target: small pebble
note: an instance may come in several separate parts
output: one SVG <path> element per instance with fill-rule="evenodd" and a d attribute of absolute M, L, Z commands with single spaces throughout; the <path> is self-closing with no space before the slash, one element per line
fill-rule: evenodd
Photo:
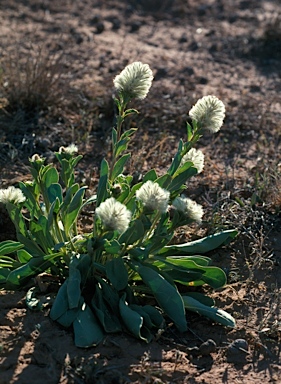
<path fill-rule="evenodd" d="M 207 356 L 216 351 L 217 346 L 215 341 L 211 339 L 206 340 L 208 341 L 202 343 L 199 348 L 200 352 L 202 356 Z"/>
<path fill-rule="evenodd" d="M 248 351 L 249 347 L 247 341 L 244 339 L 236 339 L 228 346 L 227 351 L 227 360 L 228 362 L 237 363 L 244 363 L 247 355 L 248 355 Z"/>

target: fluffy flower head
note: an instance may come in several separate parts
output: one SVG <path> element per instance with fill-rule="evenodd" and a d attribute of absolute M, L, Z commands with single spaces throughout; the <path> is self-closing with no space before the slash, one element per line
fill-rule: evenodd
<path fill-rule="evenodd" d="M 192 161 L 195 168 L 196 168 L 198 173 L 200 173 L 203 171 L 204 165 L 204 155 L 202 151 L 194 148 L 191 148 L 183 157 L 181 163 L 182 166 L 185 162 Z"/>
<path fill-rule="evenodd" d="M 130 100 L 134 98 L 140 99 L 144 99 L 147 95 L 152 84 L 153 74 L 148 64 L 144 64 L 140 62 L 135 62 L 125 67 L 125 68 L 120 74 L 116 76 L 113 82 L 116 89 L 126 100 Z"/>
<path fill-rule="evenodd" d="M 129 225 L 131 218 L 131 213 L 124 204 L 118 202 L 115 198 L 111 197 L 102 202 L 96 210 L 97 216 L 101 219 L 102 223 L 106 229 L 114 231 L 117 230 L 120 234 L 126 231 Z"/>
<path fill-rule="evenodd" d="M 61 146 L 59 149 L 59 153 L 66 153 L 72 155 L 73 155 L 78 152 L 78 147 L 74 144 L 73 143 L 67 146 L 68 147 Z"/>
<path fill-rule="evenodd" d="M 173 202 L 172 204 L 178 211 L 182 213 L 188 218 L 199 223 L 201 223 L 203 214 L 204 214 L 202 206 L 194 201 L 188 198 L 184 197 L 177 197 Z"/>
<path fill-rule="evenodd" d="M 170 196 L 170 192 L 162 188 L 156 183 L 154 183 L 150 180 L 142 185 L 140 189 L 136 191 L 136 198 L 142 202 L 143 206 L 151 210 L 158 210 L 163 213 L 167 211 Z"/>
<path fill-rule="evenodd" d="M 6 204 L 7 203 L 12 203 L 16 204 L 24 202 L 26 199 L 26 198 L 23 193 L 19 188 L 15 188 L 14 186 L 11 186 L 6 189 L 0 189 L 0 203 Z"/>
<path fill-rule="evenodd" d="M 225 107 L 222 101 L 215 96 L 211 95 L 199 99 L 189 112 L 189 116 L 193 119 L 196 120 L 200 128 L 209 130 L 214 133 L 220 130 L 221 126 L 223 125 L 223 121 L 225 116 Z"/>

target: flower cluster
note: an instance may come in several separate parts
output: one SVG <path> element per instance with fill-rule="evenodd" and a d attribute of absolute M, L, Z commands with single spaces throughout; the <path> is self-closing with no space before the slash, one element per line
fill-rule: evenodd
<path fill-rule="evenodd" d="M 188 218 L 193 221 L 200 223 L 201 223 L 203 214 L 204 214 L 202 206 L 194 201 L 188 198 L 184 197 L 177 197 L 173 202 L 172 204 L 178 211 L 182 213 Z"/>
<path fill-rule="evenodd" d="M 11 186 L 6 189 L 0 189 L 0 203 L 7 204 L 7 203 L 11 203 L 18 204 L 23 202 L 27 199 L 26 198 L 23 193 L 19 188 L 15 188 L 14 186 Z"/>
<path fill-rule="evenodd" d="M 198 174 L 202 172 L 204 167 L 204 155 L 202 151 L 194 148 L 191 148 L 183 157 L 181 162 L 181 166 L 182 165 L 188 161 L 191 161 L 196 169 Z"/>
<path fill-rule="evenodd" d="M 101 219 L 102 223 L 107 230 L 116 231 L 122 233 L 126 231 L 129 225 L 131 218 L 131 212 L 127 209 L 125 205 L 117 201 L 115 198 L 112 197 L 107 199 L 103 202 L 100 205 L 96 210 L 97 216 Z"/>
<path fill-rule="evenodd" d="M 208 95 L 198 100 L 196 104 L 193 106 L 189 112 L 189 116 L 197 122 L 199 128 L 208 130 L 214 133 L 219 131 L 223 123 L 225 115 L 225 107 L 222 101 L 217 98 L 217 97 L 212 95 Z"/>
<path fill-rule="evenodd" d="M 120 74 L 116 76 L 113 82 L 115 87 L 119 94 L 126 100 L 130 100 L 134 98 L 139 99 L 144 99 L 147 95 L 152 84 L 153 74 L 148 64 L 144 64 L 140 62 L 135 62 L 125 67 L 125 68 Z"/>
<path fill-rule="evenodd" d="M 167 210 L 170 196 L 170 192 L 162 188 L 156 183 L 149 180 L 142 185 L 140 189 L 136 191 L 136 196 L 137 200 L 141 201 L 144 207 L 150 210 L 157 210 L 164 214 Z"/>

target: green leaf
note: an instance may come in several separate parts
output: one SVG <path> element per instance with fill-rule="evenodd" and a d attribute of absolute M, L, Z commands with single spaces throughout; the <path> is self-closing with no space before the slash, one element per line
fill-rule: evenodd
<path fill-rule="evenodd" d="M 101 202 L 103 202 L 108 196 L 108 189 L 107 191 L 108 183 L 108 179 L 109 167 L 108 163 L 104 158 L 101 163 L 100 176 L 99 182 L 97 190 L 97 206 L 99 206 Z"/>
<path fill-rule="evenodd" d="M 62 188 L 60 184 L 56 183 L 52 184 L 47 188 L 48 201 L 49 199 L 50 204 L 52 204 L 58 198 L 60 203 L 62 203 Z"/>
<path fill-rule="evenodd" d="M 187 327 L 183 302 L 181 297 L 176 287 L 172 286 L 169 282 L 165 280 L 163 276 L 156 271 L 150 267 L 146 266 L 136 263 L 134 263 L 134 267 L 141 277 L 143 281 L 151 290 L 155 298 L 160 306 L 163 310 L 170 318 L 174 322 L 178 329 L 182 332 L 186 331 Z"/>
<path fill-rule="evenodd" d="M 148 171 L 143 178 L 142 183 L 144 183 L 149 180 L 153 181 L 154 182 L 158 177 L 156 172 L 155 169 L 152 169 Z"/>
<path fill-rule="evenodd" d="M 121 246 L 119 242 L 115 239 L 114 239 L 110 241 L 106 239 L 105 240 L 104 248 L 107 253 L 112 254 L 117 254 L 121 252 Z"/>
<path fill-rule="evenodd" d="M 79 304 L 79 302 L 81 295 L 81 291 L 80 287 L 81 283 L 81 275 L 79 270 L 72 266 L 71 262 L 70 264 L 69 276 L 68 280 L 67 285 L 67 294 L 69 306 L 69 309 L 77 308 Z"/>
<path fill-rule="evenodd" d="M 155 180 L 156 184 L 157 182 L 159 186 L 163 188 L 167 189 L 171 182 L 172 182 L 172 178 L 169 174 L 165 174 L 161 176 Z"/>
<path fill-rule="evenodd" d="M 126 297 L 125 293 L 120 300 L 119 303 L 119 308 L 121 317 L 126 327 L 135 337 L 145 341 L 148 343 L 152 340 L 152 336 L 148 329 L 144 326 L 144 321 L 142 316 L 137 312 L 130 308 L 126 302 L 125 301 L 125 295 Z"/>
<path fill-rule="evenodd" d="M 185 293 L 184 296 L 188 296 L 198 301 L 202 304 L 211 307 L 213 307 L 215 304 L 214 300 L 210 297 L 203 294 L 199 292 L 187 292 L 189 293 Z"/>
<path fill-rule="evenodd" d="M 20 262 L 23 263 L 23 264 L 28 262 L 32 257 L 32 255 L 30 253 L 23 249 L 21 249 L 17 251 L 17 257 Z"/>
<path fill-rule="evenodd" d="M 19 208 L 15 205 L 10 203 L 6 203 L 6 208 L 15 227 L 18 235 L 19 233 L 25 236 L 27 236 L 27 229 L 26 227 L 24 218 Z"/>
<path fill-rule="evenodd" d="M 85 191 L 88 187 L 81 187 L 75 194 L 72 199 L 66 211 L 65 218 L 64 227 L 65 225 L 65 231 L 68 236 L 69 234 L 70 229 L 76 220 L 83 202 L 83 198 Z"/>
<path fill-rule="evenodd" d="M 79 303 L 78 307 L 71 309 L 69 309 L 65 312 L 57 319 L 56 320 L 59 324 L 67 328 L 71 326 L 71 325 L 77 317 L 78 314 L 84 302 L 83 298 L 81 297 L 79 301 Z"/>
<path fill-rule="evenodd" d="M 50 316 L 52 320 L 56 320 L 60 317 L 69 309 L 68 304 L 68 299 L 67 286 L 68 280 L 67 278 L 60 288 L 58 292 L 50 312 Z"/>
<path fill-rule="evenodd" d="M 97 316 L 105 331 L 105 332 L 109 333 L 118 332 L 122 331 L 122 328 L 117 316 L 109 306 L 105 301 L 102 295 L 103 291 L 97 284 L 95 294 L 91 302 L 91 304 L 94 310 L 95 315 Z"/>
<path fill-rule="evenodd" d="M 24 247 L 24 246 L 22 243 L 10 240 L 7 240 L 0 243 L 0 256 L 5 255 L 12 253 L 13 253 Z"/>
<path fill-rule="evenodd" d="M 129 228 L 120 236 L 119 241 L 120 244 L 130 245 L 133 244 L 143 237 L 145 233 L 145 231 L 143 223 L 141 219 L 137 219 L 132 221 Z"/>
<path fill-rule="evenodd" d="M 49 168 L 46 173 L 44 173 L 42 180 L 45 185 L 45 187 L 46 189 L 50 187 L 53 183 L 54 184 L 58 183 L 59 179 L 59 175 L 57 171 L 54 167 L 50 168 Z"/>
<path fill-rule="evenodd" d="M 181 156 L 183 144 L 183 140 L 181 139 L 180 139 L 177 152 L 167 172 L 169 175 L 173 176 L 173 175 L 177 170 L 181 162 L 182 156 Z"/>
<path fill-rule="evenodd" d="M 187 169 L 180 173 L 175 177 L 167 188 L 171 193 L 178 190 L 182 188 L 189 178 L 197 174 L 197 169 L 193 167 L 189 166 L 188 169 Z M 184 166 L 184 167 L 188 165 L 190 163 L 186 163 Z"/>
<path fill-rule="evenodd" d="M 201 303 L 197 300 L 191 297 L 192 296 L 187 296 L 183 295 L 182 297 L 183 299 L 184 305 L 186 309 L 191 311 L 196 312 L 208 318 L 225 326 L 227 326 L 233 328 L 235 327 L 235 319 L 229 314 L 223 310 L 212 307 L 207 306 Z"/>
<path fill-rule="evenodd" d="M 102 340 L 104 336 L 103 331 L 98 321 L 89 307 L 84 303 L 77 316 L 73 323 L 74 334 L 75 342 L 75 346 L 85 348 L 98 345 Z"/>
<path fill-rule="evenodd" d="M 126 163 L 130 157 L 132 155 L 128 154 L 124 154 L 115 164 L 112 172 L 111 179 L 111 180 L 115 180 L 115 178 L 123 172 L 124 167 Z"/>
<path fill-rule="evenodd" d="M 239 232 L 236 230 L 227 230 L 222 232 L 208 236 L 204 238 L 192 242 L 176 245 L 171 245 L 165 247 L 158 253 L 166 256 L 176 254 L 191 254 L 206 253 L 222 245 L 227 244 L 233 239 L 234 239 Z"/>
<path fill-rule="evenodd" d="M 202 274 L 201 279 L 196 279 L 192 285 L 198 286 L 206 283 L 216 289 L 221 287 L 225 285 L 227 280 L 225 273 L 221 268 L 210 266 L 202 266 L 187 258 L 182 257 L 180 258 L 171 257 L 166 259 L 172 264 L 179 266 L 184 269 L 189 270 L 194 270 L 197 272 L 201 271 Z"/>
<path fill-rule="evenodd" d="M 115 289 L 119 291 L 125 289 L 128 283 L 128 273 L 123 260 L 121 257 L 116 257 L 118 258 L 114 258 L 106 263 L 106 274 Z"/>
<path fill-rule="evenodd" d="M 161 313 L 154 307 L 150 305 L 145 305 L 141 308 L 149 315 L 152 322 L 153 326 L 159 329 L 164 327 L 164 319 Z"/>

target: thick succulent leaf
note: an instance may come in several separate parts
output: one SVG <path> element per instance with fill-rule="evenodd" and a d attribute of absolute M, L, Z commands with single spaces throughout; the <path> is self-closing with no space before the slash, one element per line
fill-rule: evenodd
<path fill-rule="evenodd" d="M 182 332 L 186 331 L 187 327 L 183 302 L 181 297 L 176 287 L 171 285 L 164 277 L 153 268 L 148 266 L 144 266 L 138 263 L 133 263 L 134 267 L 141 277 L 143 281 L 151 290 L 155 298 L 160 306 L 169 318 L 174 322 L 178 329 Z"/>
<path fill-rule="evenodd" d="M 222 245 L 227 244 L 238 234 L 238 230 L 228 230 L 226 231 L 220 232 L 192 242 L 176 245 L 172 245 L 164 247 L 159 253 L 159 254 L 167 256 L 171 255 L 186 254 L 195 254 L 206 253 Z"/>
<path fill-rule="evenodd" d="M 185 269 L 188 271 L 202 272 L 201 278 L 194 279 L 194 284 L 188 284 L 191 285 L 197 285 L 195 286 L 201 285 L 205 283 L 209 284 L 212 288 L 219 288 L 225 285 L 227 280 L 226 277 L 225 272 L 220 268 L 212 266 L 203 266 L 199 265 L 192 260 L 183 257 L 179 258 L 173 257 L 175 258 L 167 258 L 171 264 L 173 264 L 181 268 L 181 270 Z"/>
<path fill-rule="evenodd" d="M 89 306 L 84 303 L 79 311 L 77 316 L 73 323 L 75 346 L 85 348 L 98 345 L 102 341 L 104 334 L 100 324 L 96 317 L 94 315 Z"/>
<path fill-rule="evenodd" d="M 69 309 L 68 302 L 67 284 L 68 280 L 66 278 L 66 280 L 60 288 L 58 292 L 50 312 L 50 316 L 52 320 L 56 320 L 60 317 Z"/>
<path fill-rule="evenodd" d="M 96 289 L 95 294 L 91 302 L 92 307 L 93 307 L 95 315 L 96 315 L 103 327 L 106 333 L 111 333 L 118 332 L 122 331 L 122 328 L 119 319 L 118 321 L 117 313 L 114 313 L 112 309 L 109 306 L 104 299 L 102 295 L 102 289 L 98 286 L 96 286 Z"/>
<path fill-rule="evenodd" d="M 234 318 L 224 310 L 212 307 L 207 306 L 203 304 L 197 300 L 189 296 L 182 295 L 183 301 L 186 309 L 191 311 L 196 312 L 208 318 L 225 326 L 231 327 L 234 328 L 236 324 Z"/>
<path fill-rule="evenodd" d="M 118 258 L 114 258 L 106 263 L 106 274 L 114 288 L 118 291 L 125 289 L 128 283 L 128 273 L 123 260 L 121 257 L 116 257 Z"/>
<path fill-rule="evenodd" d="M 77 308 L 78 307 L 81 295 L 81 288 L 80 290 L 81 282 L 81 275 L 79 270 L 70 264 L 69 279 L 68 277 L 67 286 L 67 291 L 68 303 L 69 309 Z"/>
<path fill-rule="evenodd" d="M 125 301 L 125 295 L 120 299 L 119 303 L 119 307 L 120 315 L 126 327 L 135 337 L 143 340 L 147 342 L 147 343 L 151 341 L 152 339 L 152 335 L 148 329 L 144 326 L 144 321 L 142 316 L 137 312 L 130 308 L 126 302 Z"/>

